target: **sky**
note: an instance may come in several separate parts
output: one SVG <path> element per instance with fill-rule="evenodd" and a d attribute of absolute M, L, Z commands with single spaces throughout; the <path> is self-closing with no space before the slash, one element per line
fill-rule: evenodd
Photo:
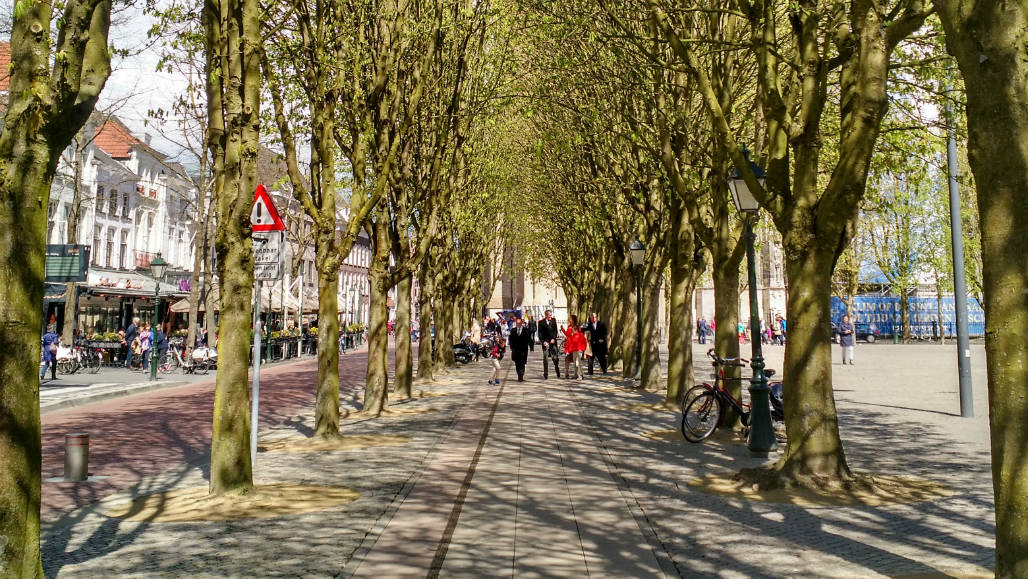
<path fill-rule="evenodd" d="M 112 44 L 119 49 L 128 49 L 132 54 L 126 58 L 117 58 L 113 64 L 113 70 L 100 97 L 98 108 L 102 110 L 115 106 L 114 114 L 120 119 L 140 138 L 145 132 L 153 136 L 152 146 L 162 152 L 175 156 L 180 148 L 163 138 L 152 126 L 154 121 L 148 117 L 148 111 L 159 108 L 170 109 L 174 98 L 185 90 L 186 79 L 180 76 L 155 70 L 159 57 L 159 47 L 147 38 L 147 32 L 154 22 L 153 18 L 145 14 L 140 6 L 130 6 L 114 18 L 110 35 Z"/>

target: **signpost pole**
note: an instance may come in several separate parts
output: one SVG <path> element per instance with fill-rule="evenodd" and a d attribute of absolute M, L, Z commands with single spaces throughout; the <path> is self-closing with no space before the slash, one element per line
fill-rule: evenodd
<path fill-rule="evenodd" d="M 261 301 L 261 281 L 257 280 L 257 296 L 255 308 L 254 334 L 252 355 L 253 361 L 253 368 L 251 414 L 250 446 L 251 454 L 251 469 L 256 466 L 257 443 L 259 420 L 258 414 L 259 408 L 260 375 L 261 357 L 261 323 L 260 319 Z"/>

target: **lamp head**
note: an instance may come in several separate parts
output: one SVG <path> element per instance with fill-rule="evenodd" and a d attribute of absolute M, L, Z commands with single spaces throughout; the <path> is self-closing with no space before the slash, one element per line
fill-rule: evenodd
<path fill-rule="evenodd" d="M 162 280 L 170 264 L 164 261 L 159 252 L 156 257 L 150 262 L 151 275 L 157 280 Z"/>
<path fill-rule="evenodd" d="M 633 265 L 637 267 L 643 265 L 645 254 L 645 245 L 636 237 L 629 247 L 631 258 Z"/>
<path fill-rule="evenodd" d="M 727 181 L 735 205 L 738 211 L 745 213 L 755 213 L 759 211 L 760 206 L 749 187 L 745 181 L 742 174 L 737 167 L 734 167 Z M 743 146 L 742 152 L 750 168 L 760 185 L 763 186 L 765 181 L 765 171 L 750 159 L 750 150 Z"/>

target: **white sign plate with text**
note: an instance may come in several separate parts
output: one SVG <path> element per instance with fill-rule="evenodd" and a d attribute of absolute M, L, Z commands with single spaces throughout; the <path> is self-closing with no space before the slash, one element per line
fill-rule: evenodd
<path fill-rule="evenodd" d="M 270 231 L 268 232 L 256 232 L 252 233 L 254 254 L 254 279 L 260 281 L 277 280 L 282 277 L 282 259 L 283 235 L 281 231 Z"/>

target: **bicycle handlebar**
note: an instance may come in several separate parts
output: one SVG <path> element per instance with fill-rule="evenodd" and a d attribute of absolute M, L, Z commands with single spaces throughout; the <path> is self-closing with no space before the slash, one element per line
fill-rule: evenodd
<path fill-rule="evenodd" d="M 712 348 L 707 351 L 707 356 L 712 359 L 715 366 L 733 366 L 742 367 L 750 361 L 741 357 L 733 358 L 721 358 L 715 353 L 715 349 Z"/>

